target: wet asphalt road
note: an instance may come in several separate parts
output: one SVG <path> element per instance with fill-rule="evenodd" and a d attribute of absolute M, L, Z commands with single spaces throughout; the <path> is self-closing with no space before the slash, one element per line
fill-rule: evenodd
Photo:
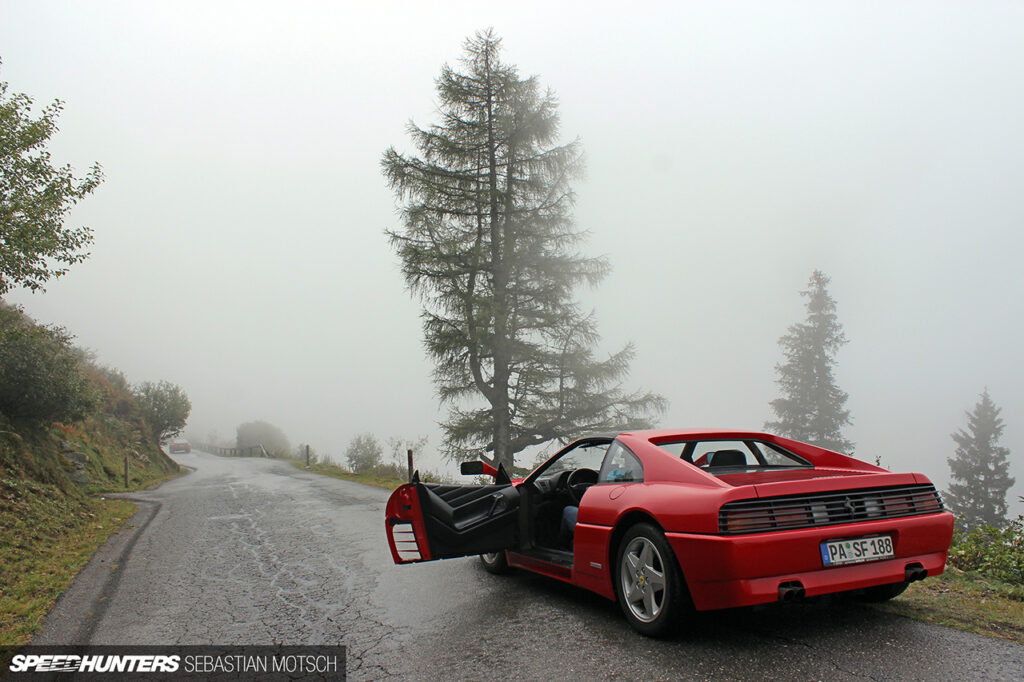
<path fill-rule="evenodd" d="M 473 558 L 398 567 L 392 564 L 383 529 L 384 490 L 301 472 L 286 463 L 257 459 L 229 459 L 196 452 L 175 458 L 196 471 L 151 491 L 134 495 L 141 512 L 98 554 L 57 605 L 34 643 L 85 644 L 346 644 L 349 679 L 574 679 L 1024 680 L 1024 647 L 876 612 L 867 607 L 839 600 L 701 615 L 692 633 L 671 641 L 650 640 L 631 631 L 612 602 L 558 582 L 523 573 L 500 577 L 485 573 Z"/>

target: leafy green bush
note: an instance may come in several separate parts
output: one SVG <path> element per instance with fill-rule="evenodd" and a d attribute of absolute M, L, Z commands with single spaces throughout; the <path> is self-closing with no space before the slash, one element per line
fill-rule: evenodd
<path fill-rule="evenodd" d="M 183 389 L 175 384 L 163 380 L 156 383 L 144 382 L 138 385 L 134 391 L 148 425 L 157 443 L 179 435 L 184 427 L 191 410 L 191 404 Z"/>
<path fill-rule="evenodd" d="M 990 526 L 981 526 L 968 533 L 959 532 L 955 535 L 949 555 L 949 564 L 964 571 L 972 571 L 984 576 L 1015 585 L 1024 585 L 1024 516 L 1019 516 L 1016 520 L 1010 522 L 1006 528 L 1000 529 Z"/>
<path fill-rule="evenodd" d="M 381 465 L 383 450 L 378 440 L 370 433 L 358 434 L 353 438 L 345 452 L 345 457 L 351 470 L 356 473 L 368 473 Z"/>
<path fill-rule="evenodd" d="M 70 422 L 82 419 L 96 407 L 96 395 L 70 342 L 70 336 L 61 328 L 36 326 L 11 317 L 9 310 L 5 310 L 0 325 L 0 411 L 12 420 L 45 424 L 55 421 Z"/>
<path fill-rule="evenodd" d="M 100 406 L 105 413 L 119 421 L 126 420 L 136 424 L 142 417 L 142 408 L 138 397 L 132 392 L 132 388 L 123 372 L 117 369 L 93 363 L 87 367 L 86 372 L 97 388 L 100 398 Z"/>

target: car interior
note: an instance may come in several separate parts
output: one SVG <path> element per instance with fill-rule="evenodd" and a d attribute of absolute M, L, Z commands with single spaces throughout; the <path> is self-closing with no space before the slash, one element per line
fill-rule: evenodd
<path fill-rule="evenodd" d="M 521 488 L 526 511 L 521 517 L 525 526 L 521 529 L 526 540 L 521 551 L 558 563 L 568 565 L 572 564 L 573 538 L 572 525 L 562 520 L 567 507 L 577 508 L 585 492 L 593 485 L 611 483 L 643 482 L 644 478 L 641 461 L 624 446 L 610 437 L 596 437 L 578 445 L 532 474 Z M 573 522 L 576 514 L 569 514 Z"/>
<path fill-rule="evenodd" d="M 526 542 L 521 543 L 521 551 L 558 563 L 572 565 L 572 530 L 562 523 L 565 507 L 578 507 L 584 492 L 599 481 L 599 472 L 605 459 L 611 442 L 609 437 L 582 443 L 531 474 L 520 488 L 525 511 L 522 515 L 522 532 Z"/>

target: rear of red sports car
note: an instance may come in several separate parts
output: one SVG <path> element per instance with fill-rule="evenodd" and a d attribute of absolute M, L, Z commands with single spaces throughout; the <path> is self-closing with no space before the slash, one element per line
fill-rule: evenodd
<path fill-rule="evenodd" d="M 953 532 L 953 516 L 945 511 L 936 489 L 924 475 L 893 473 L 842 455 L 804 444 L 762 434 L 758 437 L 807 462 L 803 467 L 722 466 L 702 468 L 721 484 L 714 528 L 704 528 L 712 519 L 695 524 L 693 515 L 667 513 L 661 518 L 666 537 L 682 569 L 694 605 L 701 610 L 743 606 L 858 589 L 869 599 L 885 600 L 902 591 L 909 582 L 942 573 Z"/>

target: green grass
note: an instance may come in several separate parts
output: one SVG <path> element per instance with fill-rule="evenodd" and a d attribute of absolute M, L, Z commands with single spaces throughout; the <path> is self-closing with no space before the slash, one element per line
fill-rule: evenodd
<path fill-rule="evenodd" d="M 875 605 L 878 609 L 906 617 L 1024 644 L 1024 587 L 999 582 L 947 567 L 947 572 L 940 576 L 912 584 L 903 595 L 886 603 Z"/>
<path fill-rule="evenodd" d="M 56 600 L 100 545 L 136 511 L 136 506 L 124 500 L 106 500 L 92 497 L 68 495 L 53 486 L 25 480 L 3 479 L 0 483 L 0 581 L 0 646 L 18 646 L 28 642 Z"/>
<path fill-rule="evenodd" d="M 367 473 L 359 474 L 350 472 L 332 464 L 324 463 L 311 464 L 308 468 L 303 461 L 295 460 L 289 460 L 296 468 L 314 473 L 382 488 L 389 490 L 393 490 L 409 481 L 389 475 L 384 475 L 377 473 Z"/>
<path fill-rule="evenodd" d="M 126 501 L 100 499 L 99 492 L 125 490 L 123 477 L 125 452 L 129 458 L 129 490 L 139 490 L 182 473 L 156 446 L 133 443 L 129 429 L 102 414 L 72 427 L 59 425 L 16 431 L 14 426 L 0 418 L 0 530 L 0 647 L 27 644 L 56 600 L 100 545 L 134 513 L 137 507 Z M 62 452 L 70 448 L 85 455 L 89 482 L 80 484 L 70 481 L 73 464 Z"/>

